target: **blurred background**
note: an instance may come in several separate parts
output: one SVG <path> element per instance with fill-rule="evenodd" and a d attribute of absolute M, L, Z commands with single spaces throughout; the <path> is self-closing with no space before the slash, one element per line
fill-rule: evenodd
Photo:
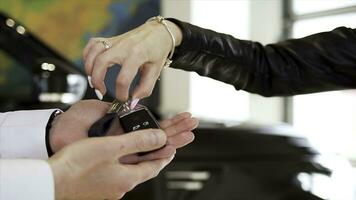
<path fill-rule="evenodd" d="M 284 98 L 266 98 L 241 91 L 236 91 L 232 86 L 203 77 L 196 74 L 174 69 L 166 69 L 156 87 L 152 96 L 143 101 L 154 113 L 159 118 L 165 118 L 184 111 L 189 111 L 203 122 L 196 131 L 196 139 L 194 143 L 178 152 L 176 160 L 159 177 L 140 186 L 128 194 L 124 199 L 133 199 L 137 198 L 170 200 L 181 199 L 277 199 L 319 199 L 356 200 L 356 94 L 355 90 L 328 92 Z M 64 110 L 80 99 L 95 98 L 94 92 L 88 88 L 83 68 L 82 51 L 90 37 L 107 37 L 123 33 L 143 23 L 150 17 L 160 14 L 166 17 L 172 17 L 220 32 L 231 34 L 237 38 L 258 41 L 264 44 L 276 42 L 289 38 L 298 38 L 318 32 L 329 31 L 339 26 L 356 28 L 356 0 L 91 0 L 0 0 L 0 112 L 22 109 L 32 109 L 58 107 Z M 110 68 L 106 81 L 109 91 L 104 100 L 111 101 L 113 97 L 114 81 L 121 66 Z"/>

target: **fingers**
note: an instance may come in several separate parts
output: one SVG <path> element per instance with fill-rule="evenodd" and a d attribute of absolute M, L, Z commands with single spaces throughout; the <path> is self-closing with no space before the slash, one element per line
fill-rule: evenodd
<path fill-rule="evenodd" d="M 138 86 L 136 86 L 135 90 L 134 90 L 132 95 L 133 99 L 141 99 L 147 97 L 151 95 L 154 88 L 156 82 L 160 75 L 160 73 L 162 65 L 158 65 L 155 63 L 148 63 L 142 68 L 140 76 L 140 81 Z"/>
<path fill-rule="evenodd" d="M 119 74 L 116 80 L 116 97 L 118 100 L 125 101 L 128 99 L 129 95 L 129 90 L 131 83 L 135 77 L 137 73 L 139 68 L 145 61 L 137 57 L 131 56 L 129 56 L 123 63 Z"/>
<path fill-rule="evenodd" d="M 90 38 L 90 39 L 85 47 L 83 51 L 83 60 L 86 60 L 87 55 L 91 47 L 94 43 L 98 41 L 98 39 L 96 38 Z"/>
<path fill-rule="evenodd" d="M 120 158 L 119 157 L 119 162 L 123 164 L 134 164 L 139 163 L 140 160 L 138 155 L 134 154 L 132 155 L 127 155 Z"/>
<path fill-rule="evenodd" d="M 83 52 L 83 58 L 85 62 L 85 70 L 88 76 L 88 79 L 90 87 L 95 88 L 95 92 L 100 100 L 102 99 L 104 94 L 106 93 L 106 89 L 104 81 L 106 72 L 108 67 L 110 67 L 110 66 L 109 62 L 102 62 L 103 60 L 102 56 L 103 54 L 106 50 L 104 46 L 101 42 L 102 38 L 92 38 L 88 43 Z M 94 66 L 100 66 L 99 68 Z M 104 59 L 106 61 L 110 61 L 108 60 Z M 93 70 L 96 69 L 95 71 Z M 99 73 L 98 75 L 96 74 Z"/>
<path fill-rule="evenodd" d="M 172 157 L 165 159 L 161 159 L 143 162 L 140 163 L 136 165 L 130 165 L 130 166 L 135 173 L 135 174 L 140 182 L 141 183 L 146 181 L 157 176 L 161 170 L 173 160 L 174 156 L 170 156 Z"/>
<path fill-rule="evenodd" d="M 156 151 L 154 151 L 139 157 L 139 162 L 141 162 L 149 160 L 161 159 L 168 158 L 176 154 L 176 148 L 174 146 L 170 145 L 166 145 L 165 147 Z"/>
<path fill-rule="evenodd" d="M 152 160 L 167 158 L 175 154 L 177 149 L 187 145 L 193 141 L 194 139 L 194 135 L 192 132 L 188 131 L 168 138 L 168 140 L 167 145 L 163 148 L 159 150 L 146 154 L 142 156 L 139 156 L 135 154 L 133 155 L 123 156 L 125 157 L 120 158 L 120 162 L 124 164 L 133 164 L 145 161 Z"/>
<path fill-rule="evenodd" d="M 137 42 L 132 42 L 128 41 L 124 42 L 111 38 L 112 47 L 106 50 L 99 38 L 95 38 L 90 40 L 88 44 L 85 48 L 83 53 L 83 57 L 85 61 L 85 70 L 87 74 L 91 77 L 91 82 L 94 88 L 98 90 L 97 93 L 100 92 L 99 96 L 103 96 L 106 92 L 106 88 L 104 82 L 106 73 L 108 68 L 114 64 L 118 64 L 122 65 L 122 67 L 116 81 L 116 96 L 119 100 L 124 101 L 128 99 L 129 94 L 128 94 L 130 85 L 137 73 L 139 68 L 147 61 L 148 57 Z M 154 75 L 157 80 L 158 75 L 155 75 L 150 73 L 146 76 L 152 76 Z M 150 84 L 150 90 L 152 91 L 154 84 L 154 82 Z"/>
<path fill-rule="evenodd" d="M 89 67 L 91 71 L 89 73 L 94 88 L 95 88 L 100 91 L 103 96 L 106 92 L 106 88 L 104 80 L 105 80 L 105 76 L 109 67 L 113 65 L 114 61 L 110 61 L 115 59 L 114 56 L 111 51 L 106 51 L 98 55 L 96 55 L 95 61 L 93 63 L 89 63 Z M 120 64 L 119 60 L 115 61 Z M 88 59 L 90 59 L 89 56 L 91 55 L 88 55 Z"/>
<path fill-rule="evenodd" d="M 85 67 L 86 73 L 90 76 L 94 86 L 97 90 L 96 92 L 99 98 L 106 92 L 105 85 L 103 81 L 108 67 L 114 64 L 121 64 L 122 68 L 116 82 L 116 96 L 119 100 L 123 101 L 128 99 L 129 94 L 128 94 L 131 83 L 137 73 L 138 69 L 142 66 L 142 72 L 141 81 L 131 97 L 136 98 L 141 98 L 149 96 L 152 92 L 153 88 L 171 48 L 167 40 L 170 41 L 168 33 L 162 33 L 163 27 L 159 25 L 160 29 L 155 28 L 157 24 L 151 23 L 147 23 L 139 27 L 124 34 L 107 39 L 111 43 L 111 47 L 105 50 L 104 44 L 99 41 L 107 38 L 95 38 L 90 40 L 84 49 L 83 53 L 83 57 L 85 61 Z M 104 54 L 111 55 L 109 56 L 101 56 Z"/>
<path fill-rule="evenodd" d="M 175 124 L 164 129 L 164 130 L 168 137 L 181 133 L 186 131 L 190 131 L 194 129 L 198 126 L 199 123 L 197 119 L 195 118 L 186 118 Z"/>
<path fill-rule="evenodd" d="M 187 131 L 170 137 L 169 136 L 167 144 L 171 145 L 172 146 L 177 149 L 183 147 L 187 145 L 193 141 L 195 137 L 193 133 L 189 131 Z"/>
<path fill-rule="evenodd" d="M 83 52 L 83 58 L 85 62 L 85 70 L 88 75 L 90 75 L 91 74 L 95 58 L 101 53 L 105 51 L 105 47 L 100 43 L 100 38 L 91 38 L 85 48 Z"/>
<path fill-rule="evenodd" d="M 166 119 L 161 121 L 160 124 L 161 128 L 164 129 L 168 128 L 168 127 L 173 125 L 184 119 L 192 117 L 190 116 L 192 115 L 188 112 L 184 112 L 182 113 L 181 113 L 177 115 L 170 119 Z"/>
<path fill-rule="evenodd" d="M 158 129 L 147 129 L 132 132 L 131 133 L 118 136 L 114 136 L 106 137 L 107 141 L 106 145 L 111 153 L 115 157 L 122 157 L 122 156 L 141 152 L 145 152 L 157 149 L 165 145 L 167 140 L 166 135 L 162 130 Z"/>
<path fill-rule="evenodd" d="M 136 154 L 130 155 L 125 156 L 120 158 L 120 163 L 127 164 L 137 164 L 137 163 L 151 160 L 162 159 L 172 157 L 170 156 L 175 155 L 176 151 L 176 149 L 174 146 L 170 145 L 166 145 L 165 147 L 156 151 L 140 156 Z"/>

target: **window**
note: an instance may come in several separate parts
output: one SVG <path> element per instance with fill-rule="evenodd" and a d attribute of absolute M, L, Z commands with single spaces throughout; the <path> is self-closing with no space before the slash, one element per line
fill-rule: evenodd
<path fill-rule="evenodd" d="M 314 13 L 322 11 L 327 11 L 333 9 L 344 8 L 352 6 L 355 6 L 355 0 L 293 0 L 292 4 L 293 6 L 293 10 L 294 14 L 301 15 L 303 14 Z"/>
<path fill-rule="evenodd" d="M 193 114 L 193 115 L 203 119 L 218 121 L 224 120 L 235 121 L 240 121 L 248 119 L 249 115 L 249 97 L 247 93 L 242 91 L 236 91 L 233 86 L 204 77 L 201 77 L 196 74 L 191 74 L 190 103 L 190 110 Z M 212 0 L 208 1 L 204 0 L 192 0 L 192 5 L 191 9 L 192 17 L 192 23 L 205 28 L 211 29 L 216 31 L 230 34 L 238 38 L 247 39 L 248 36 L 249 8 L 248 0 L 233 1 L 229 0 Z"/>
<path fill-rule="evenodd" d="M 328 92 L 297 96 L 293 98 L 293 123 L 296 128 L 302 132 L 307 133 L 313 143 L 320 148 L 324 150 L 328 150 L 332 149 L 345 156 L 356 161 L 356 91 L 342 91 Z M 292 3 L 292 19 L 293 23 L 291 36 L 297 38 L 323 31 L 329 31 L 339 26 L 343 26 L 356 28 L 356 0 L 315 0 L 311 1 L 301 0 L 294 0 Z"/>

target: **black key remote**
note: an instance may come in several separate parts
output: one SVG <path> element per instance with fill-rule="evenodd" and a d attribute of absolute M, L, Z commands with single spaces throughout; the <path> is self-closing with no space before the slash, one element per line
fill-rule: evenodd
<path fill-rule="evenodd" d="M 118 115 L 120 123 L 125 133 L 127 133 L 138 130 L 146 129 L 150 128 L 159 129 L 160 127 L 157 121 L 150 111 L 145 107 L 142 106 L 129 112 L 119 116 Z"/>
<path fill-rule="evenodd" d="M 112 125 L 118 120 L 125 133 L 127 133 L 138 130 L 152 128 L 160 128 L 159 124 L 155 118 L 150 111 L 146 107 L 141 105 L 137 105 L 134 109 L 130 109 L 129 104 L 130 106 L 130 101 L 123 103 L 119 103 L 121 102 L 115 100 L 112 105 L 107 114 L 103 117 L 94 123 L 90 128 L 88 132 L 88 137 L 99 137 L 107 135 L 107 133 Z"/>
<path fill-rule="evenodd" d="M 101 137 L 107 135 L 107 133 L 113 125 L 113 123 L 117 123 L 119 122 L 124 132 L 127 133 L 139 130 L 152 128 L 156 129 L 160 127 L 158 122 L 149 110 L 145 106 L 139 105 L 132 109 L 129 108 L 130 102 L 122 103 L 117 102 L 119 101 L 114 101 L 111 107 L 106 115 L 94 123 L 90 128 L 88 132 L 88 137 Z M 137 154 L 141 156 L 146 154 L 152 152 L 152 151 L 144 152 Z M 157 150 L 165 147 L 163 146 Z"/>

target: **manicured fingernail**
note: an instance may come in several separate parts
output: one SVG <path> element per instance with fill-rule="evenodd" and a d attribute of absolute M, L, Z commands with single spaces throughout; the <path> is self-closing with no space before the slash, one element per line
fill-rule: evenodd
<path fill-rule="evenodd" d="M 103 99 L 103 95 L 102 94 L 99 90 L 95 89 L 95 92 L 99 100 L 102 100 Z"/>
<path fill-rule="evenodd" d="M 87 76 L 88 82 L 90 87 L 93 88 L 94 88 L 91 80 L 91 76 Z"/>
<path fill-rule="evenodd" d="M 130 109 L 134 109 L 138 103 L 139 101 L 139 99 L 135 99 L 131 101 Z"/>

